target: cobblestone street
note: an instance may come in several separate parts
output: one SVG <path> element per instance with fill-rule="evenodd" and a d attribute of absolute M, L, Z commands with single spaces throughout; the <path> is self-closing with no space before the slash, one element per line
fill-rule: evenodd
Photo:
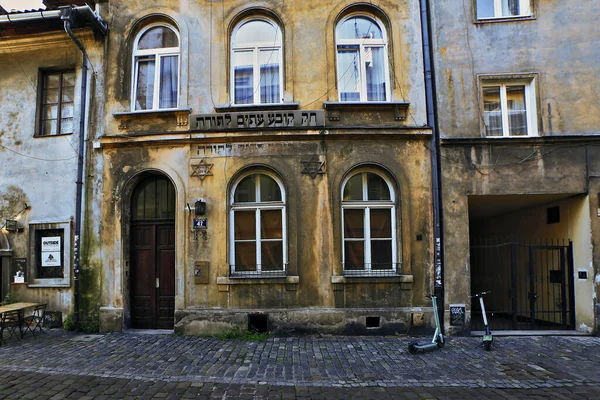
<path fill-rule="evenodd" d="M 21 341 L 11 341 L 0 348 L 0 399 L 114 399 L 187 398 L 210 399 L 345 399 L 349 398 L 406 399 L 436 398 L 443 399 L 515 398 L 600 399 L 600 337 L 497 337 L 490 353 L 481 348 L 479 338 L 451 337 L 443 349 L 425 354 L 411 355 L 406 351 L 409 337 L 303 337 L 270 338 L 264 341 L 227 340 L 134 332 L 88 335 L 53 330 L 34 339 L 30 335 Z"/>

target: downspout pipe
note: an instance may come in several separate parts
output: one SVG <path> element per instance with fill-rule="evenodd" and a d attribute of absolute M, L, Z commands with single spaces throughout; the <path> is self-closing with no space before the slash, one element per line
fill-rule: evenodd
<path fill-rule="evenodd" d="M 64 23 L 64 28 L 66 32 L 76 45 L 82 51 L 82 69 L 81 92 L 78 157 L 76 183 L 76 200 L 75 223 L 74 246 L 74 318 L 75 330 L 78 331 L 80 326 L 80 289 L 79 285 L 80 265 L 81 227 L 82 217 L 83 189 L 84 146 L 85 140 L 85 129 L 86 107 L 87 90 L 88 68 L 87 62 L 88 58 L 87 53 L 83 45 L 73 33 L 70 26 L 74 22 L 73 9 L 68 7 L 60 7 L 61 19 Z"/>
<path fill-rule="evenodd" d="M 433 49 L 431 35 L 431 23 L 429 0 L 420 0 L 421 23 L 426 97 L 427 123 L 432 128 L 431 149 L 432 197 L 433 203 L 434 235 L 434 293 L 437 298 L 438 310 L 441 317 L 442 332 L 444 332 L 444 287 L 443 226 L 442 198 L 441 185 L 441 173 L 440 142 L 435 93 L 435 79 L 433 67 Z"/>

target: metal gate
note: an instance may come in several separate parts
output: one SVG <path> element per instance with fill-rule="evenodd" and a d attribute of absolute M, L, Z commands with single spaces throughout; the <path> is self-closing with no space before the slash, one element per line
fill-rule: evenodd
<path fill-rule="evenodd" d="M 484 297 L 487 316 L 491 330 L 567 330 L 575 328 L 573 277 L 573 249 L 572 242 L 568 240 L 529 244 L 514 242 L 504 242 L 487 239 L 472 245 L 470 250 L 471 262 L 471 292 L 492 291 Z M 471 330 L 484 330 L 479 301 L 473 301 L 471 306 L 472 314 Z"/>

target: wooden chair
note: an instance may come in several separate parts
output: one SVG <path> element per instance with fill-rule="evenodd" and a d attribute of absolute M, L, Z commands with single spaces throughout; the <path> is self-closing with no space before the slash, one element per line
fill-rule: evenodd
<path fill-rule="evenodd" d="M 20 320 L 18 311 L 8 311 L 3 313 L 0 317 L 0 345 L 8 339 L 15 337 L 21 339 L 21 331 Z M 7 337 L 5 340 L 5 331 L 7 333 Z"/>
<path fill-rule="evenodd" d="M 47 304 L 36 305 L 33 312 L 31 315 L 25 317 L 24 320 L 25 332 L 30 331 L 35 337 L 37 329 L 39 332 L 44 333 L 43 326 L 45 311 Z"/>

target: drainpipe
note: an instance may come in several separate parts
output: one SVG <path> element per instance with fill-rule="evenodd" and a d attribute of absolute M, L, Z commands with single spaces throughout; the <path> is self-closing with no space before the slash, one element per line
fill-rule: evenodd
<path fill-rule="evenodd" d="M 80 115 L 78 156 L 76 186 L 76 200 L 75 223 L 74 248 L 74 315 L 75 330 L 78 331 L 80 324 L 80 310 L 79 303 L 80 297 L 79 284 L 80 262 L 80 245 L 83 195 L 83 186 L 84 149 L 85 137 L 85 126 L 88 70 L 87 59 L 87 53 L 83 45 L 74 35 L 71 29 L 71 25 L 73 22 L 73 9 L 68 6 L 65 7 L 60 7 L 61 19 L 64 23 L 64 29 L 82 53 L 82 74 Z"/>
<path fill-rule="evenodd" d="M 427 124 L 432 128 L 431 151 L 432 186 L 434 229 L 434 293 L 438 300 L 438 309 L 439 313 L 442 317 L 440 322 L 442 326 L 442 332 L 444 332 L 444 279 L 443 246 L 441 182 L 440 153 L 440 144 L 435 92 L 435 85 L 433 65 L 433 52 L 432 48 L 429 3 L 429 0 L 420 0 L 421 22 L 426 96 Z"/>

